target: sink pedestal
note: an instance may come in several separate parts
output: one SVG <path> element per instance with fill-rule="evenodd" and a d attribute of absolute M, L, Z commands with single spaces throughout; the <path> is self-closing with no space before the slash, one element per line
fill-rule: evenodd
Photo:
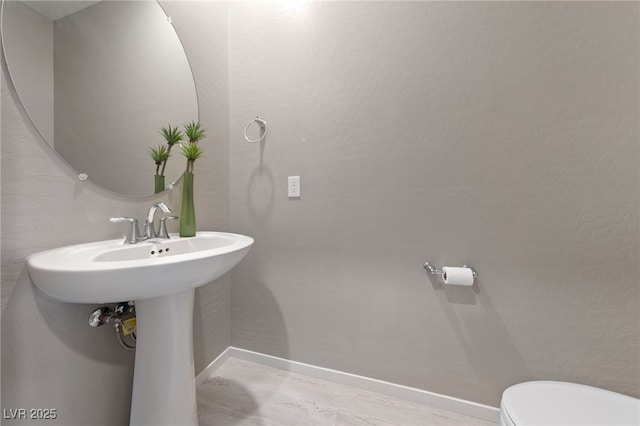
<path fill-rule="evenodd" d="M 193 329 L 194 289 L 189 289 L 179 293 L 136 301 L 137 335 L 130 426 L 147 425 L 159 426 L 170 425 L 198 426 L 193 353 Z"/>
<path fill-rule="evenodd" d="M 195 387 L 193 348 L 193 316 L 195 288 L 212 282 L 229 272 L 247 253 L 255 240 L 243 235 L 219 232 L 203 231 L 187 239 L 171 233 L 171 239 L 155 239 L 136 244 L 124 244 L 121 239 L 71 245 L 34 254 L 27 259 L 29 274 L 35 285 L 45 294 L 56 300 L 70 303 L 101 304 L 135 300 L 137 315 L 137 343 L 130 424 L 135 426 L 144 425 L 160 426 L 167 425 L 198 426 Z"/>

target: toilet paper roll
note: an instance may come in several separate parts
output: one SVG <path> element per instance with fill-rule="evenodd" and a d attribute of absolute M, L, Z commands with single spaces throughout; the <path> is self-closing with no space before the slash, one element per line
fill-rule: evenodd
<path fill-rule="evenodd" d="M 472 286 L 474 282 L 473 272 L 470 268 L 460 267 L 449 267 L 445 266 L 443 269 L 443 279 L 445 284 L 450 285 Z"/>

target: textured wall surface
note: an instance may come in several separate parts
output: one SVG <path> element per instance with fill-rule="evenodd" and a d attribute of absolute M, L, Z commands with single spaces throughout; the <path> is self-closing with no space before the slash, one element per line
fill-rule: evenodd
<path fill-rule="evenodd" d="M 571 380 L 640 397 L 639 344 L 639 121 L 639 7 L 638 3 L 508 2 L 459 2 L 243 3 L 230 4 L 230 80 L 231 120 L 230 227 L 257 240 L 247 258 L 232 273 L 232 343 L 236 346 L 497 406 L 504 387 L 529 379 Z M 437 266 L 472 264 L 481 275 L 474 288 L 444 288 L 421 268 L 427 259 Z M 269 133 L 263 145 L 243 143 L 241 133 L 244 125 L 256 114 L 268 121 Z M 302 199 L 287 200 L 286 182 L 289 175 L 301 175 Z"/>
<path fill-rule="evenodd" d="M 51 301 L 39 294 L 30 282 L 25 266 L 25 258 L 32 253 L 62 245 L 124 236 L 124 229 L 108 222 L 109 216 L 128 215 L 142 217 L 151 201 L 163 200 L 179 213 L 181 196 L 179 188 L 169 195 L 139 200 L 118 196 L 77 180 L 74 174 L 36 138 L 16 106 L 14 99 L 3 82 L 2 91 L 1 163 L 2 183 L 2 408 L 57 408 L 59 418 L 46 424 L 73 425 L 128 425 L 133 365 L 133 356 L 119 348 L 110 328 L 90 329 L 85 321 L 93 306 L 64 304 Z M 208 138 L 202 142 L 207 156 L 196 163 L 196 211 L 199 229 L 226 230 L 228 226 L 228 120 L 226 6 L 218 3 L 183 2 L 167 4 L 192 63 L 200 95 L 201 119 L 208 132 Z M 196 372 L 200 370 L 230 344 L 229 278 L 224 277 L 213 284 L 200 288 L 196 294 L 194 321 Z"/>

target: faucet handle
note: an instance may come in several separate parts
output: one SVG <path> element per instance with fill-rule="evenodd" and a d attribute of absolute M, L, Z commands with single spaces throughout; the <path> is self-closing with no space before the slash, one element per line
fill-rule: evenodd
<path fill-rule="evenodd" d="M 167 215 L 160 218 L 160 226 L 158 236 L 160 238 L 165 238 L 169 239 L 170 237 L 167 230 L 166 225 L 166 220 L 173 220 L 178 219 L 178 216 L 171 215 Z"/>
<path fill-rule="evenodd" d="M 163 213 L 165 214 L 169 214 L 169 215 L 173 214 L 172 210 L 163 202 L 159 202 L 155 204 L 158 208 L 160 208 Z"/>
<path fill-rule="evenodd" d="M 135 244 L 139 241 L 140 231 L 139 233 L 138 221 L 136 218 L 128 217 L 113 217 L 108 220 L 113 223 L 126 222 L 130 222 L 131 226 L 128 234 L 125 238 L 125 243 Z"/>

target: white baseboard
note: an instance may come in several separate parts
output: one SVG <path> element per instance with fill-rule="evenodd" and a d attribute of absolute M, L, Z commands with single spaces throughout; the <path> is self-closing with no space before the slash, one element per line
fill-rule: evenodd
<path fill-rule="evenodd" d="M 497 423 L 499 419 L 499 409 L 497 408 L 465 400 L 375 379 L 335 370 L 294 361 L 230 346 L 196 377 L 196 385 L 203 384 L 227 358 L 232 357 L 291 372 L 298 373 L 333 382 L 356 387 L 367 390 L 420 403 Z"/>
<path fill-rule="evenodd" d="M 232 347 L 228 347 L 204 369 L 196 375 L 195 381 L 197 386 L 199 386 L 205 382 L 219 367 L 223 362 L 229 358 Z"/>

